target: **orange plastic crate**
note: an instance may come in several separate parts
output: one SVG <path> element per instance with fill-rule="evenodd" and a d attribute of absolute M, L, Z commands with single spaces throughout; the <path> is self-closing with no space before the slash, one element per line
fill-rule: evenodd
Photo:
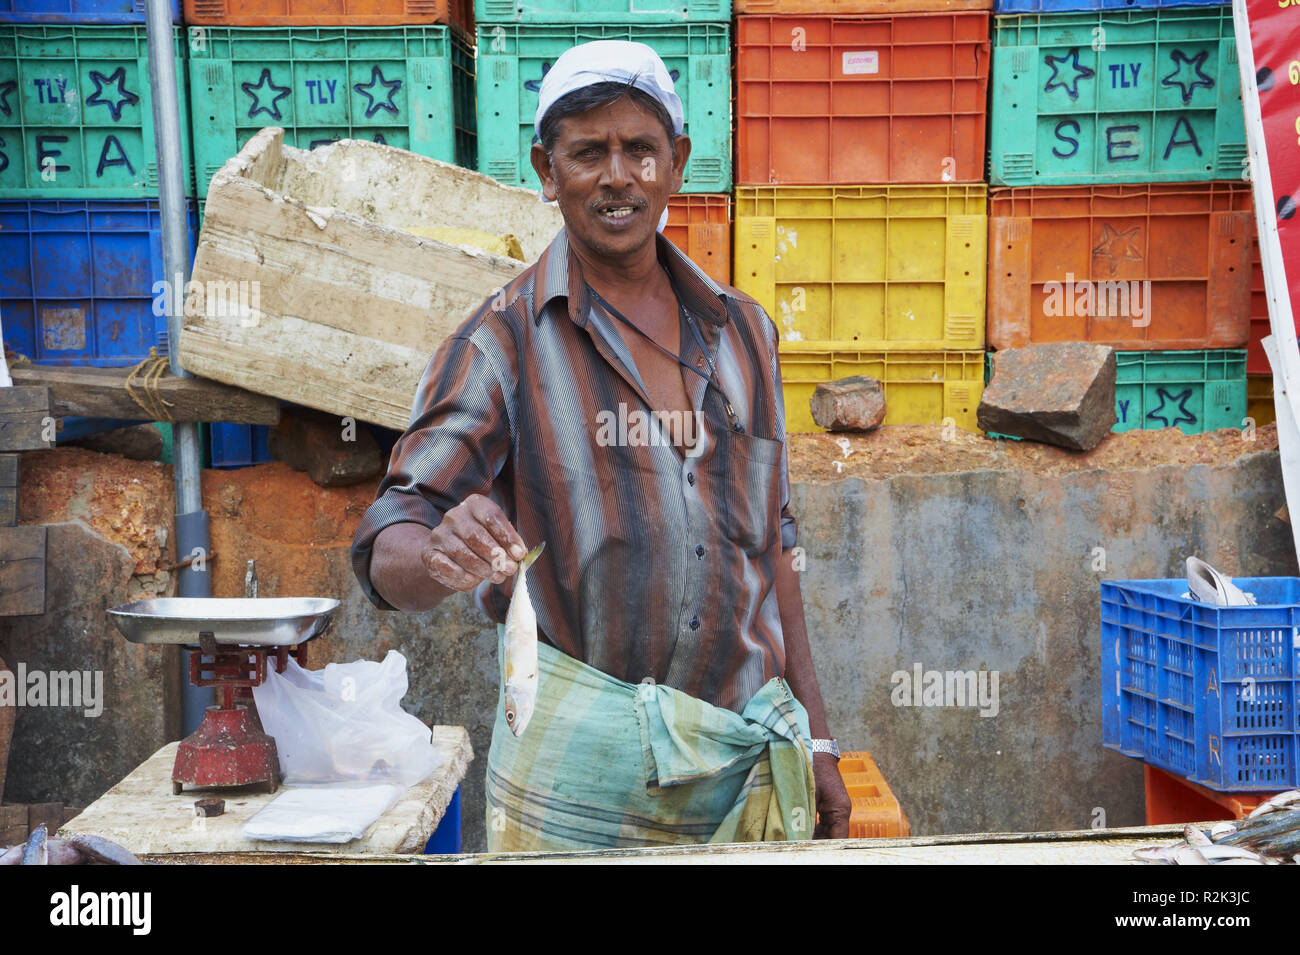
<path fill-rule="evenodd" d="M 730 196 L 725 194 L 678 194 L 670 197 L 668 207 L 669 219 L 663 233 L 666 238 L 683 251 L 707 274 L 717 282 L 731 284 L 731 249 Z"/>
<path fill-rule="evenodd" d="M 824 14 L 788 16 L 744 15 L 736 17 L 736 162 L 734 180 L 738 185 L 980 182 L 985 179 L 987 86 L 990 58 L 989 15 L 977 11 L 848 17 Z"/>
<path fill-rule="evenodd" d="M 1227 182 L 1071 186 L 1025 187 L 990 190 L 987 343 L 995 349 L 1045 342 L 1086 341 L 1128 350 L 1244 348 L 1250 332 L 1250 237 L 1254 229 L 1250 184 Z M 1133 306 L 1129 295 L 1142 297 L 1141 315 Z"/>
<path fill-rule="evenodd" d="M 849 838 L 868 838 L 901 837 L 910 835 L 910 825 L 900 806 L 868 751 L 843 752 L 838 766 L 852 804 L 849 828 Z"/>
<path fill-rule="evenodd" d="M 733 0 L 733 12 L 743 14 L 832 13 L 842 15 L 874 13 L 892 14 L 918 12 L 942 12 L 960 10 L 991 10 L 993 0 Z"/>
<path fill-rule="evenodd" d="M 453 24 L 469 31 L 473 26 L 473 0 L 183 0 L 185 24 L 191 25 L 256 26 L 381 26 L 416 24 Z"/>
<path fill-rule="evenodd" d="M 1223 793 L 1214 791 L 1149 764 L 1144 767 L 1146 825 L 1164 825 L 1223 820 L 1241 819 L 1275 793 Z"/>

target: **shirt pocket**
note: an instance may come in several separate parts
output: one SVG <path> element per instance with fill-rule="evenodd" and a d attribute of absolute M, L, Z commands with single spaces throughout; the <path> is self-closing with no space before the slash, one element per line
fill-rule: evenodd
<path fill-rule="evenodd" d="M 769 550 L 779 538 L 780 471 L 784 442 L 733 431 L 725 431 L 713 458 L 715 495 L 719 506 L 722 529 L 725 536 L 753 558 Z"/>

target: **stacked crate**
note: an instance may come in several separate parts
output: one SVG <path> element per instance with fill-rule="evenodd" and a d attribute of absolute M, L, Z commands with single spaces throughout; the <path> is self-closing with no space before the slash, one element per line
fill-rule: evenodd
<path fill-rule="evenodd" d="M 625 40 L 646 43 L 663 59 L 683 104 L 684 131 L 692 145 L 681 192 L 669 199 L 669 220 L 663 234 L 717 281 L 728 282 L 730 277 L 730 204 L 732 140 L 730 120 L 730 0 L 516 0 L 474 0 L 477 29 L 477 111 L 479 170 L 505 184 L 537 190 L 541 187 L 528 156 L 536 139 L 534 121 L 542 78 L 565 49 L 595 40 Z"/>
<path fill-rule="evenodd" d="M 988 3 L 909 0 L 903 3 L 745 0 L 736 5 L 736 215 L 733 284 L 759 301 L 778 325 L 788 431 L 814 431 L 808 400 L 818 383 L 863 373 L 884 382 L 887 424 L 950 424 L 972 431 L 984 381 L 983 368 L 987 226 L 984 175 L 989 33 Z"/>
<path fill-rule="evenodd" d="M 325 7 L 305 0 L 184 0 L 189 43 L 188 74 L 198 196 L 206 197 L 211 177 L 261 129 L 268 126 L 283 127 L 285 145 L 308 149 L 346 138 L 371 140 L 475 169 L 474 61 L 471 0 L 339 0 Z M 269 460 L 267 427 L 213 422 L 209 427 L 213 466 L 234 468 Z"/>
<path fill-rule="evenodd" d="M 1247 413 L 1246 350 L 1251 321 L 1251 242 L 1254 231 L 1250 184 L 1245 178 L 1245 136 L 1231 7 L 1219 5 L 1132 4 L 1154 9 L 1098 9 L 1112 4 L 1038 0 L 999 0 L 995 18 L 991 99 L 988 342 L 994 350 L 1042 342 L 1089 341 L 1117 348 L 1116 431 L 1178 427 L 1186 433 L 1242 427 Z"/>

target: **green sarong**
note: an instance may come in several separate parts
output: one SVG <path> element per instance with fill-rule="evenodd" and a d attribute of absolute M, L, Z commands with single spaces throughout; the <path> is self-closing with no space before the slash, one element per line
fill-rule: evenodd
<path fill-rule="evenodd" d="M 511 733 L 504 718 L 504 694 L 501 690 L 486 771 L 487 844 L 490 852 L 591 849 L 689 843 L 718 843 L 812 838 L 815 802 L 808 714 L 783 681 L 774 677 L 749 700 L 741 714 L 713 705 L 675 689 L 650 683 L 628 685 L 541 642 L 539 646 L 539 696 L 531 719 L 521 739 Z"/>

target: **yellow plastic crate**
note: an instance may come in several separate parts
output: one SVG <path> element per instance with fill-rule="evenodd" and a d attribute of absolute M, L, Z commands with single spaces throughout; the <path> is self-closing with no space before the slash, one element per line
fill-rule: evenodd
<path fill-rule="evenodd" d="M 885 424 L 941 424 L 950 417 L 958 428 L 980 434 L 975 417 L 984 386 L 984 353 L 980 351 L 916 351 L 886 345 L 879 350 L 824 348 L 812 343 L 780 343 L 780 354 L 787 432 L 820 432 L 812 418 L 809 401 L 817 385 L 853 375 L 867 375 L 883 382 L 886 402 Z"/>
<path fill-rule="evenodd" d="M 1276 410 L 1273 392 L 1273 383 L 1272 375 L 1247 375 L 1247 414 L 1254 419 L 1256 428 L 1276 422 Z"/>
<path fill-rule="evenodd" d="M 888 785 L 869 751 L 851 751 L 843 753 L 838 766 L 851 802 L 849 838 L 872 838 L 905 837 L 910 835 L 910 824 L 897 799 Z"/>
<path fill-rule="evenodd" d="M 987 264 L 987 188 L 984 184 L 932 185 L 736 186 L 733 284 L 762 304 L 776 323 L 782 340 L 839 348 L 889 345 L 919 350 L 971 350 L 985 347 Z"/>

